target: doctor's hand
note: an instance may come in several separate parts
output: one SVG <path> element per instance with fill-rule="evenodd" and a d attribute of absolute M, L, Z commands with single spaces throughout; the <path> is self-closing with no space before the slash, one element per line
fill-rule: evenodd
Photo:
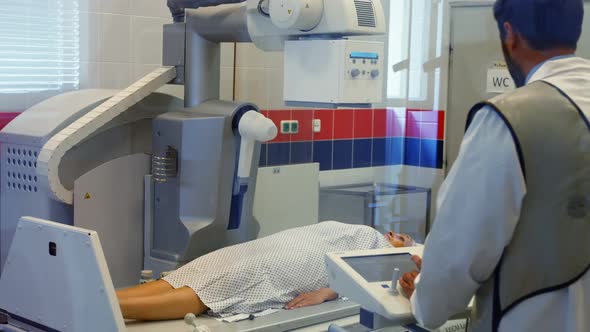
<path fill-rule="evenodd" d="M 413 255 L 411 258 L 414 263 L 415 263 L 417 267 L 417 271 L 419 272 L 421 271 L 422 261 L 421 257 L 417 256 L 418 255 Z"/>
<path fill-rule="evenodd" d="M 312 292 L 308 293 L 304 293 L 300 295 L 286 305 L 285 308 L 287 310 L 305 307 L 320 304 L 326 301 L 334 300 L 338 298 L 338 294 L 328 288 L 324 288 L 317 291 Z"/>
<path fill-rule="evenodd" d="M 413 294 L 415 290 L 415 281 L 418 276 L 421 269 L 422 261 L 419 256 L 412 256 L 412 260 L 416 265 L 418 270 L 413 272 L 405 273 L 399 281 L 401 287 L 402 293 L 406 298 L 410 299 Z"/>

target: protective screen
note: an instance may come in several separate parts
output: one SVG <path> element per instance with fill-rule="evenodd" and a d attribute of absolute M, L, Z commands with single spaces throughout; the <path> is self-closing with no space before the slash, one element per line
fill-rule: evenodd
<path fill-rule="evenodd" d="M 392 254 L 372 256 L 346 257 L 342 259 L 368 282 L 391 281 L 392 275 L 395 268 L 399 268 L 402 274 L 416 270 L 417 268 L 415 264 L 411 259 L 411 255 L 406 253 L 402 254 Z"/>

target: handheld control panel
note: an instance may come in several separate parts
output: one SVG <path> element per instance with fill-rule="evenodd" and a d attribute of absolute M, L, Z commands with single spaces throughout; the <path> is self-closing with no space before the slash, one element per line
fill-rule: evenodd
<path fill-rule="evenodd" d="M 326 261 L 330 288 L 342 296 L 346 296 L 367 310 L 393 321 L 404 322 L 412 319 L 410 302 L 397 291 L 397 282 L 403 273 L 410 272 L 417 268 L 411 257 L 422 254 L 422 247 L 411 247 L 407 248 L 394 248 L 370 250 L 330 253 L 326 254 Z"/>

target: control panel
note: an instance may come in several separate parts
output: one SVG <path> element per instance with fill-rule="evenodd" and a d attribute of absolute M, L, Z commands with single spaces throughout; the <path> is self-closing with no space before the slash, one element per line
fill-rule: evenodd
<path fill-rule="evenodd" d="M 341 107 L 370 108 L 373 103 L 382 103 L 384 87 L 384 44 L 380 42 L 342 39 L 340 40 L 294 40 L 285 42 L 285 61 L 284 98 L 288 106 L 322 107 Z"/>
<path fill-rule="evenodd" d="M 380 55 L 378 53 L 370 52 L 350 52 L 350 53 L 346 62 L 346 77 L 350 80 L 373 80 L 378 78 L 382 75 L 381 71 L 383 67 L 381 63 Z"/>

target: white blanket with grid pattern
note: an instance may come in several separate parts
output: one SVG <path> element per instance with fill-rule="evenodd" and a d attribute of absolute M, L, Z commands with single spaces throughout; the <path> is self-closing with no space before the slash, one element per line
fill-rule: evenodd
<path fill-rule="evenodd" d="M 324 255 L 329 252 L 387 248 L 391 246 L 380 233 L 370 227 L 332 222 L 323 222 L 318 224 L 288 230 L 264 238 L 233 246 L 224 248 L 194 260 L 163 279 L 175 288 L 187 286 L 193 289 L 206 306 L 210 308 L 210 314 L 222 316 L 237 314 L 249 314 L 271 309 L 280 309 L 300 294 L 328 287 L 328 278 Z"/>

